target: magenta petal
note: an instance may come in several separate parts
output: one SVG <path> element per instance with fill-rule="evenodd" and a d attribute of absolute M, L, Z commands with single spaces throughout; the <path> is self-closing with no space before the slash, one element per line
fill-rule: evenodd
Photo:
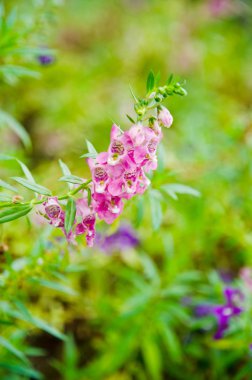
<path fill-rule="evenodd" d="M 100 164 L 106 164 L 108 159 L 108 152 L 101 152 L 101 153 L 97 155 L 96 160 L 97 163 Z"/>
<path fill-rule="evenodd" d="M 108 186 L 108 192 L 113 196 L 117 196 L 121 195 L 122 191 L 122 181 L 111 181 Z"/>

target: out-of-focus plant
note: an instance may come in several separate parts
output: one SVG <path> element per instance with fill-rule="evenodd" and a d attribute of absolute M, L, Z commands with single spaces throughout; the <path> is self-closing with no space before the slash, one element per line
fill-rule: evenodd
<path fill-rule="evenodd" d="M 42 6 L 42 9 L 38 7 L 36 13 L 34 8 L 32 13 L 23 8 L 21 3 L 16 7 L 9 8 L 7 2 L 2 1 L 0 4 L 0 83 L 13 86 L 17 83 L 19 79 L 28 77 L 38 79 L 40 75 L 36 61 L 38 58 L 43 65 L 46 57 L 52 57 L 53 50 L 40 46 L 46 38 L 45 33 L 41 31 L 41 26 L 42 18 L 44 24 L 49 24 L 49 20 L 45 20 L 46 9 Z M 0 108 L 0 127 L 9 127 L 20 139 L 26 148 L 31 148 L 31 141 L 29 135 L 25 129 L 14 117 L 4 110 Z M 53 2 L 48 2 L 47 7 L 52 7 Z"/>

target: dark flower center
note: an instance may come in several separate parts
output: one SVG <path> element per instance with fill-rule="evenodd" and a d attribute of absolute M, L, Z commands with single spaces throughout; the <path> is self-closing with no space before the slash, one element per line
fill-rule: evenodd
<path fill-rule="evenodd" d="M 95 216 L 92 214 L 90 214 L 83 219 L 83 224 L 84 224 L 88 227 L 90 228 L 94 226 L 95 222 Z"/>
<path fill-rule="evenodd" d="M 124 147 L 122 143 L 118 140 L 114 140 L 111 147 L 111 152 L 116 154 L 121 155 L 124 153 Z"/>
<path fill-rule="evenodd" d="M 154 153 L 155 152 L 157 147 L 157 143 L 156 141 L 152 139 L 149 143 L 148 146 L 148 150 L 150 153 Z"/>
<path fill-rule="evenodd" d="M 94 176 L 96 181 L 105 181 L 108 177 L 108 176 L 105 170 L 101 167 L 96 167 L 94 172 Z"/>
<path fill-rule="evenodd" d="M 58 218 L 59 215 L 61 210 L 60 206 L 56 205 L 50 205 L 46 207 L 45 208 L 46 214 L 47 214 L 49 218 Z"/>
<path fill-rule="evenodd" d="M 125 180 L 128 181 L 133 181 L 133 183 L 136 179 L 136 172 L 134 171 L 129 171 L 125 173 L 124 176 Z"/>

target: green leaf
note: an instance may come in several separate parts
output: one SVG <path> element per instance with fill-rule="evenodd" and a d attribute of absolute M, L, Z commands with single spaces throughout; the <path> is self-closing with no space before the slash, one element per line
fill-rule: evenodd
<path fill-rule="evenodd" d="M 17 188 L 13 187 L 15 186 L 10 185 L 4 181 L 0 179 L 0 187 L 2 187 L 8 190 L 12 191 L 16 193 L 18 192 Z"/>
<path fill-rule="evenodd" d="M 59 164 L 61 168 L 62 172 L 64 175 L 65 176 L 71 175 L 71 172 L 67 165 L 60 159 L 59 160 Z"/>
<path fill-rule="evenodd" d="M 8 155 L 0 154 L 0 160 L 13 160 L 17 162 L 21 167 L 27 179 L 34 183 L 36 183 L 32 175 L 32 174 L 28 168 L 21 160 L 17 159 L 14 157 Z"/>
<path fill-rule="evenodd" d="M 0 345 L 2 346 L 14 355 L 25 363 L 29 363 L 28 359 L 26 357 L 23 353 L 23 352 L 18 349 L 9 341 L 4 338 L 5 337 L 0 336 Z"/>
<path fill-rule="evenodd" d="M 153 89 L 155 85 L 155 77 L 152 71 L 151 70 L 147 78 L 146 87 L 147 93 L 151 92 Z"/>
<path fill-rule="evenodd" d="M 22 77 L 29 77 L 36 78 L 36 79 L 40 78 L 40 73 L 36 71 L 29 69 L 25 67 L 16 65 L 7 64 L 0 67 L 0 72 L 1 72 L 5 75 L 9 76 L 9 75 L 17 77 L 17 78 Z"/>
<path fill-rule="evenodd" d="M 17 134 L 25 146 L 27 148 L 31 148 L 31 142 L 30 138 L 28 134 L 22 125 L 10 115 L 7 113 L 1 110 L 0 111 L 0 127 L 2 123 L 3 124 L 7 126 Z"/>
<path fill-rule="evenodd" d="M 88 153 L 86 153 L 79 157 L 84 158 L 96 158 L 98 154 L 98 153 L 92 144 L 92 143 L 87 140 L 86 141 L 87 146 L 88 150 Z"/>
<path fill-rule="evenodd" d="M 19 205 L 21 206 L 16 206 L 0 211 L 0 224 L 8 222 L 19 218 L 26 215 L 27 214 L 32 210 L 32 207 L 25 205 Z"/>
<path fill-rule="evenodd" d="M 96 150 L 92 144 L 92 143 L 87 140 L 86 141 L 86 142 L 88 150 L 89 153 L 98 155 L 97 151 Z"/>
<path fill-rule="evenodd" d="M 162 190 L 172 197 L 172 198 L 177 199 L 177 194 L 186 194 L 191 195 L 197 197 L 201 196 L 200 192 L 188 186 L 182 184 L 178 184 L 174 183 L 175 184 L 170 184 L 162 185 L 160 189 L 161 190 Z"/>
<path fill-rule="evenodd" d="M 65 222 L 65 229 L 67 234 L 70 232 L 72 227 L 74 223 L 76 212 L 76 204 L 74 199 L 70 197 L 68 200 L 66 207 Z"/>
<path fill-rule="evenodd" d="M 135 95 L 131 86 L 128 87 L 130 87 L 130 91 L 132 96 L 136 103 L 139 103 L 139 100 Z"/>
<path fill-rule="evenodd" d="M 150 190 L 149 196 L 151 211 L 151 216 L 152 226 L 154 231 L 158 230 L 161 224 L 162 220 L 162 211 L 160 195 L 161 194 L 157 191 L 159 190 L 152 190 L 151 192 Z"/>
<path fill-rule="evenodd" d="M 136 207 L 136 216 L 135 223 L 136 227 L 139 227 L 141 225 L 144 215 L 145 208 L 144 207 L 144 198 L 145 197 L 141 196 L 139 198 L 138 196 Z"/>
<path fill-rule="evenodd" d="M 10 177 L 14 180 L 23 186 L 35 192 L 40 194 L 50 196 L 52 195 L 51 191 L 46 188 L 45 187 L 34 183 L 23 178 L 19 177 Z"/>
<path fill-rule="evenodd" d="M 3 161 L 8 160 L 12 160 L 16 158 L 13 157 L 8 155 L 2 154 L 0 154 L 0 160 Z"/>
<path fill-rule="evenodd" d="M 83 184 L 84 182 L 85 181 L 81 178 L 77 176 L 73 175 L 66 175 L 62 177 L 59 180 L 59 181 L 66 182 L 74 184 Z"/>
<path fill-rule="evenodd" d="M 131 123 L 135 124 L 136 123 L 132 117 L 130 115 L 126 114 L 127 119 L 128 118 Z"/>
<path fill-rule="evenodd" d="M 67 337 L 55 328 L 49 325 L 48 323 L 41 319 L 36 317 L 33 317 L 33 323 L 36 327 L 45 331 L 51 335 L 56 337 L 57 338 L 61 340 L 66 340 L 67 338 Z"/>
<path fill-rule="evenodd" d="M 146 336 L 141 341 L 141 348 L 145 364 L 146 367 L 150 375 L 150 378 L 154 380 L 161 380 L 162 378 L 161 353 L 157 343 L 155 341 L 151 336 Z"/>
<path fill-rule="evenodd" d="M 174 75 L 172 73 L 168 78 L 167 83 L 166 81 L 167 85 L 170 85 L 173 79 Z"/>
<path fill-rule="evenodd" d="M 71 175 L 71 172 L 68 166 L 60 159 L 59 160 L 59 164 L 63 174 L 65 175 L 63 176 L 67 176 Z M 68 186 L 70 190 L 74 188 L 73 187 L 72 183 L 69 183 L 68 181 Z"/>
<path fill-rule="evenodd" d="M 74 290 L 67 286 L 58 282 L 48 280 L 37 278 L 31 278 L 30 280 L 35 283 L 41 286 L 61 292 L 65 294 L 72 295 L 70 296 L 76 295 L 76 292 Z"/>
<path fill-rule="evenodd" d="M 166 348 L 171 357 L 174 361 L 179 362 L 181 361 L 182 353 L 180 343 L 176 335 L 173 331 L 168 325 L 163 322 L 160 322 L 159 326 L 158 324 L 158 329 L 161 337 Z"/>
<path fill-rule="evenodd" d="M 38 328 L 44 331 L 45 331 L 51 335 L 55 336 L 57 338 L 62 340 L 66 340 L 66 336 L 43 320 L 37 317 L 33 316 L 25 306 L 23 303 L 20 307 L 21 302 L 20 301 L 18 305 L 16 301 L 16 307 L 17 305 L 19 311 L 12 310 L 8 310 L 8 315 L 26 322 L 33 325 Z"/>
<path fill-rule="evenodd" d="M 81 154 L 80 158 L 91 158 L 95 159 L 97 156 L 97 154 L 91 153 L 86 153 L 82 155 Z"/>
<path fill-rule="evenodd" d="M 10 364 L 6 362 L 0 362 L 0 368 L 2 368 L 8 371 L 9 372 L 14 373 L 18 375 L 25 376 L 26 378 L 30 378 L 38 380 L 40 380 L 43 378 L 41 374 L 37 371 L 29 367 L 25 367 L 18 365 L 14 364 Z"/>
<path fill-rule="evenodd" d="M 32 175 L 32 174 L 26 165 L 21 161 L 17 159 L 15 160 L 18 162 L 22 169 L 24 174 L 25 174 L 26 177 L 31 183 L 36 184 L 36 183 Z"/>

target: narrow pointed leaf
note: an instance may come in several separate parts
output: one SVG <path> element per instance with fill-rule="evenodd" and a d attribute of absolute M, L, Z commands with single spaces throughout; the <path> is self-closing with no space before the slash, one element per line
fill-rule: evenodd
<path fill-rule="evenodd" d="M 65 175 L 63 176 L 71 175 L 71 172 L 67 165 L 60 159 L 59 160 L 59 164 L 63 174 Z"/>
<path fill-rule="evenodd" d="M 19 205 L 21 206 L 10 207 L 12 208 L 5 209 L 2 211 L 0 211 L 0 224 L 12 221 L 28 214 L 32 209 L 32 207 L 25 205 Z"/>
<path fill-rule="evenodd" d="M 28 359 L 26 357 L 23 353 L 23 352 L 16 348 L 11 342 L 4 338 L 5 337 L 0 336 L 0 345 L 3 346 L 3 347 L 25 363 L 28 363 Z"/>
<path fill-rule="evenodd" d="M 172 74 L 171 74 L 168 79 L 167 81 L 167 85 L 170 85 L 173 79 L 174 75 Z"/>
<path fill-rule="evenodd" d="M 186 194 L 191 195 L 196 197 L 200 197 L 200 195 L 201 195 L 199 191 L 193 188 L 186 185 L 174 183 L 170 183 L 172 184 L 167 184 L 162 186 L 161 189 L 168 193 L 171 192 L 175 194 Z"/>
<path fill-rule="evenodd" d="M 86 153 L 82 155 L 81 154 L 80 158 L 96 158 L 97 156 L 97 154 L 95 153 Z"/>
<path fill-rule="evenodd" d="M 10 185 L 4 181 L 0 179 L 0 187 L 2 187 L 8 190 L 12 191 L 16 193 L 18 192 L 17 188 L 13 187 L 15 186 Z"/>
<path fill-rule="evenodd" d="M 10 115 L 7 113 L 1 110 L 0 111 L 0 128 L 2 124 L 7 126 L 17 134 L 27 149 L 31 147 L 31 141 L 29 135 L 21 124 Z"/>
<path fill-rule="evenodd" d="M 21 167 L 27 179 L 28 180 L 33 183 L 36 184 L 36 183 L 32 175 L 32 174 L 28 168 L 22 161 L 18 160 L 17 161 Z"/>
<path fill-rule="evenodd" d="M 0 368 L 4 369 L 9 373 L 13 373 L 21 376 L 27 378 L 38 380 L 42 380 L 43 378 L 41 374 L 37 371 L 31 368 L 30 366 L 28 367 L 21 366 L 16 364 L 12 364 L 5 362 L 0 362 Z"/>
<path fill-rule="evenodd" d="M 130 115 L 126 114 L 126 116 L 129 120 L 131 122 L 134 124 L 135 124 L 135 121 L 134 120 Z"/>
<path fill-rule="evenodd" d="M 73 198 L 69 198 L 67 204 L 66 208 L 65 223 L 65 227 L 67 235 L 70 232 L 72 227 L 74 223 L 76 212 L 76 204 L 74 199 Z"/>
<path fill-rule="evenodd" d="M 148 93 L 152 91 L 155 85 L 155 79 L 154 75 L 152 71 L 151 70 L 147 78 L 146 88 L 147 92 Z"/>
<path fill-rule="evenodd" d="M 36 184 L 30 181 L 20 177 L 12 177 L 13 181 L 14 180 L 23 186 L 35 192 L 40 194 L 49 196 L 51 195 L 51 191 L 43 186 Z"/>
<path fill-rule="evenodd" d="M 130 87 L 130 91 L 132 96 L 137 104 L 138 102 L 139 104 L 139 100 L 134 93 L 133 90 L 131 86 L 128 87 Z"/>
<path fill-rule="evenodd" d="M 74 184 L 83 184 L 84 182 L 85 181 L 81 178 L 77 176 L 73 175 L 66 175 L 62 177 L 58 180 L 61 181 L 66 182 Z"/>
<path fill-rule="evenodd" d="M 98 155 L 96 154 L 98 154 L 92 143 L 90 141 L 86 140 L 86 142 L 89 154 L 90 153 Z"/>

